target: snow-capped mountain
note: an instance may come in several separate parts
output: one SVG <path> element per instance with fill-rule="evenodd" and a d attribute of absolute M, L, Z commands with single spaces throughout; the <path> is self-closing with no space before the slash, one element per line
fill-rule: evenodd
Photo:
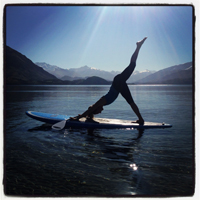
<path fill-rule="evenodd" d="M 111 72 L 106 71 L 88 67 L 89 66 L 84 66 L 79 68 L 63 69 L 57 66 L 50 65 L 45 63 L 38 63 L 34 64 L 30 59 L 13 49 L 7 46 L 6 47 L 5 69 L 6 84 L 76 84 L 110 84 L 114 76 L 120 72 L 111 71 Z M 188 62 L 186 63 L 177 65 L 166 68 L 155 72 L 147 70 L 141 71 L 134 71 L 131 77 L 129 78 L 128 83 L 143 84 L 192 84 L 194 80 L 194 70 L 193 62 Z"/>
<path fill-rule="evenodd" d="M 111 82 L 114 77 L 114 76 L 122 72 L 117 71 L 106 71 L 93 68 L 87 66 L 79 67 L 81 68 L 76 68 L 64 69 L 57 66 L 48 64 L 43 62 L 44 63 L 40 63 L 38 62 L 35 64 L 41 67 L 48 72 L 52 74 L 58 78 L 62 80 L 75 80 L 79 78 L 85 78 L 93 76 L 96 76 L 107 80 Z M 128 83 L 131 83 L 139 80 L 155 72 L 156 71 L 153 71 L 145 70 L 140 72 L 138 71 L 134 71 L 134 72 L 130 78 L 129 77 Z"/>

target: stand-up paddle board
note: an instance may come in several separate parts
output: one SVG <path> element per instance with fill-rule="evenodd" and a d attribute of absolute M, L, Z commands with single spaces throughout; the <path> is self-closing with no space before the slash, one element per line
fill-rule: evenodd
<path fill-rule="evenodd" d="M 89 122 L 86 118 L 82 118 L 78 121 L 72 121 L 68 119 L 72 116 L 65 115 L 53 114 L 30 111 L 27 111 L 26 114 L 30 117 L 36 120 L 50 124 L 54 124 L 64 122 L 64 127 L 67 128 L 69 127 L 74 128 L 90 128 L 109 129 L 118 129 L 131 128 L 140 129 L 159 128 L 169 128 L 173 126 L 170 124 L 163 123 L 149 122 L 145 122 L 144 125 L 139 125 L 139 124 L 129 120 L 112 119 L 102 118 L 94 118 L 94 120 L 90 121 Z"/>

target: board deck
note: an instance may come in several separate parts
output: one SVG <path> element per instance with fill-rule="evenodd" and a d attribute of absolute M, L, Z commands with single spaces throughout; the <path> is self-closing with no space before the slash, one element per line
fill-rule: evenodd
<path fill-rule="evenodd" d="M 27 111 L 26 114 L 30 117 L 36 120 L 50 124 L 55 124 L 59 122 L 67 119 L 65 127 L 78 128 L 91 128 L 110 129 L 116 129 L 131 128 L 140 129 L 159 128 L 169 128 L 173 126 L 170 124 L 163 123 L 149 122 L 145 122 L 144 125 L 140 125 L 137 123 L 133 123 L 133 121 L 127 120 L 114 119 L 100 118 L 94 118 L 94 121 L 89 121 L 84 118 L 80 119 L 80 121 L 73 121 L 67 120 L 72 116 L 67 115 L 51 114 L 31 111 Z"/>

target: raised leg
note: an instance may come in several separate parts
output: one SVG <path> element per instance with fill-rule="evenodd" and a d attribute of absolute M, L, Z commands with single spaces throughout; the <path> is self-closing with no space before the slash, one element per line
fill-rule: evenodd
<path fill-rule="evenodd" d="M 132 56 L 131 59 L 130 63 L 128 67 L 124 69 L 124 71 L 120 74 L 122 81 L 126 82 L 133 72 L 135 68 L 136 64 L 137 56 L 138 58 L 139 51 L 142 45 L 147 38 L 146 36 L 144 39 L 136 43 L 137 46 L 135 51 Z"/>
<path fill-rule="evenodd" d="M 131 62 L 135 62 L 135 64 L 139 53 L 139 51 L 142 45 L 147 38 L 146 36 L 143 40 L 137 42 L 136 45 L 137 45 L 136 49 L 131 58 Z"/>

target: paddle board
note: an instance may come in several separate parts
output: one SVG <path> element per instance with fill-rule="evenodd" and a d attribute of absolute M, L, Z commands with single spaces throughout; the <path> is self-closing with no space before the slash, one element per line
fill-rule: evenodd
<path fill-rule="evenodd" d="M 173 126 L 170 124 L 163 123 L 149 122 L 145 122 L 144 125 L 140 125 L 137 123 L 133 123 L 133 121 L 127 120 L 114 119 L 100 118 L 96 118 L 95 117 L 93 121 L 89 121 L 85 119 L 87 118 L 82 118 L 78 121 L 73 121 L 67 120 L 72 116 L 66 115 L 52 114 L 39 112 L 29 111 L 25 113 L 30 117 L 36 120 L 50 124 L 55 124 L 59 122 L 67 119 L 65 127 L 78 128 L 90 128 L 109 129 L 116 129 L 131 128 L 140 129 L 159 128 L 169 128 Z"/>

